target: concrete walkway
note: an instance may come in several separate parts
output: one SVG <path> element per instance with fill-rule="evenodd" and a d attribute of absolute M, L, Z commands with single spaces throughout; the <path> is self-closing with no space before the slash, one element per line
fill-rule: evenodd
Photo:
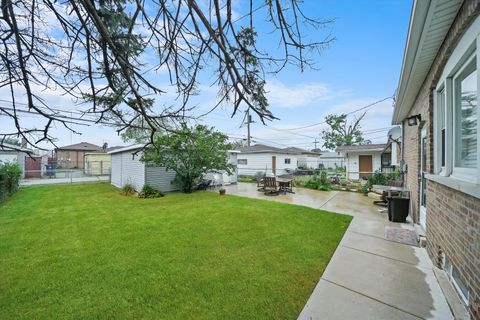
<path fill-rule="evenodd" d="M 354 217 L 343 238 L 301 313 L 298 319 L 449 319 L 453 317 L 432 269 L 432 263 L 424 249 L 384 240 L 384 226 L 392 226 L 413 229 L 413 224 L 390 223 L 385 214 L 380 214 L 370 199 L 358 193 L 340 192 L 323 192 L 304 189 L 295 189 L 296 194 L 273 196 L 266 196 L 256 190 L 256 184 L 238 183 L 240 184 L 227 186 L 227 193 L 243 196 L 297 204 L 334 212 L 349 214 Z"/>

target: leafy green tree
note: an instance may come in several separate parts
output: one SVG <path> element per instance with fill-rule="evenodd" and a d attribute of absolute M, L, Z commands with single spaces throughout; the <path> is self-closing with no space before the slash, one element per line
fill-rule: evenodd
<path fill-rule="evenodd" d="M 339 146 L 355 145 L 364 144 L 369 144 L 370 141 L 364 139 L 361 129 L 361 122 L 364 117 L 366 113 L 363 113 L 360 117 L 356 118 L 352 123 L 348 123 L 346 114 L 337 115 L 333 114 L 326 116 L 325 121 L 328 125 L 329 129 L 322 131 L 322 138 L 324 142 L 323 146 L 328 149 L 334 149 Z"/>
<path fill-rule="evenodd" d="M 226 135 L 204 125 L 198 125 L 192 128 L 188 127 L 186 124 L 182 124 L 179 129 L 167 134 L 157 136 L 153 145 L 147 147 L 142 158 L 146 163 L 152 163 L 164 167 L 168 170 L 173 170 L 176 174 L 175 181 L 182 191 L 186 193 L 192 192 L 205 173 L 225 171 L 231 173 L 235 166 L 228 163 L 228 152 L 231 148 Z"/>
<path fill-rule="evenodd" d="M 16 146 L 21 146 L 21 141 L 15 138 L 9 137 L 2 137 L 4 138 L 0 139 L 1 141 L 0 145 L 7 144 L 13 145 Z"/>

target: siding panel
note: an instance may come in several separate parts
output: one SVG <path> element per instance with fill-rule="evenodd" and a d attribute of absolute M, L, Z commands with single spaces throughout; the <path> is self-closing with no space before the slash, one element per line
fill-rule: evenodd
<path fill-rule="evenodd" d="M 164 167 L 152 166 L 146 166 L 146 183 L 155 188 L 163 192 L 176 191 L 180 189 L 173 183 L 176 173 L 174 171 L 170 170 L 167 171 Z"/>

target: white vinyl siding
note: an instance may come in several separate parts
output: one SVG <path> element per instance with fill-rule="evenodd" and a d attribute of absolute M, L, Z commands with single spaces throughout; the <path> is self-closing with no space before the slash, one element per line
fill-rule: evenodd
<path fill-rule="evenodd" d="M 122 177 L 121 179 L 122 171 L 122 158 L 121 153 L 111 154 L 111 184 L 112 184 L 117 187 L 122 187 Z"/>
<path fill-rule="evenodd" d="M 121 153 L 122 159 L 122 176 L 121 174 L 122 182 L 122 186 L 128 183 L 133 184 L 136 190 L 139 192 L 145 183 L 145 165 L 140 161 L 141 153 L 134 154 L 135 151 L 129 151 Z"/>
<path fill-rule="evenodd" d="M 276 156 L 276 175 L 279 175 L 287 173 L 287 171 L 295 171 L 297 168 L 297 156 L 290 154 L 262 153 L 243 153 L 243 152 L 238 155 L 238 160 L 243 159 L 247 159 L 247 164 L 245 165 L 238 162 L 238 175 L 242 175 L 253 176 L 258 172 L 265 174 L 268 176 L 273 176 L 272 167 L 272 156 Z M 290 159 L 290 164 L 285 164 L 285 159 Z"/>
<path fill-rule="evenodd" d="M 171 170 L 167 171 L 165 168 L 156 166 L 146 166 L 146 184 L 148 184 L 154 188 L 163 192 L 177 191 L 178 187 L 173 183 L 176 173 Z"/>
<path fill-rule="evenodd" d="M 125 184 L 130 183 L 134 186 L 137 191 L 140 191 L 143 186 L 145 182 L 145 166 L 140 160 L 141 154 L 139 153 L 134 156 L 135 150 L 130 150 L 124 152 L 116 153 L 112 154 L 111 161 L 111 183 L 116 186 L 120 188 L 124 186 Z"/>
<path fill-rule="evenodd" d="M 352 152 L 348 151 L 346 158 L 347 179 L 352 180 L 360 180 L 359 169 L 359 155 L 372 155 L 372 172 L 374 172 L 381 169 L 381 151 L 375 152 Z"/>

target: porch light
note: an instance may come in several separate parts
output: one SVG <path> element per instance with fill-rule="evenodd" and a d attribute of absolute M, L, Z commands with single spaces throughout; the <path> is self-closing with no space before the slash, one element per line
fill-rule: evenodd
<path fill-rule="evenodd" d="M 414 126 L 418 124 L 418 123 L 422 121 L 421 116 L 421 114 L 418 114 L 407 118 L 408 127 L 409 126 Z M 418 118 L 418 122 L 417 121 Z"/>

